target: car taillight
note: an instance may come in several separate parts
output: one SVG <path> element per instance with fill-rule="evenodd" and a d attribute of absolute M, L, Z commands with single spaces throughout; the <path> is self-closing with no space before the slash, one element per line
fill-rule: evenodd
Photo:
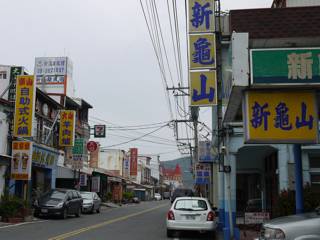
<path fill-rule="evenodd" d="M 169 220 L 175 220 L 175 217 L 173 211 L 170 210 L 168 213 L 168 217 L 167 215 L 168 219 Z"/>
<path fill-rule="evenodd" d="M 207 221 L 214 221 L 215 217 L 215 216 L 214 212 L 210 211 L 207 216 Z"/>

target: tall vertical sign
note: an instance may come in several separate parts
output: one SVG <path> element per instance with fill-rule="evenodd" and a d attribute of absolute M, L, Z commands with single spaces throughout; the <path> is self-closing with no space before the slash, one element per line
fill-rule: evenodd
<path fill-rule="evenodd" d="M 14 102 L 16 98 L 16 86 L 17 76 L 22 75 L 23 75 L 23 67 L 16 66 L 12 66 L 10 70 L 10 85 L 8 99 L 9 101 Z"/>
<path fill-rule="evenodd" d="M 60 121 L 59 141 L 59 145 L 62 146 L 66 147 L 70 147 L 74 146 L 75 126 L 75 115 L 76 115 L 75 111 L 71 110 L 63 110 L 62 112 L 61 110 Z"/>
<path fill-rule="evenodd" d="M 35 82 L 33 76 L 17 76 L 16 89 L 15 109 L 14 122 L 14 136 L 19 137 L 32 137 L 33 122 L 35 105 Z"/>
<path fill-rule="evenodd" d="M 188 20 L 189 32 L 189 52 L 190 82 L 189 86 L 190 104 L 192 106 L 211 106 L 217 104 L 217 91 L 216 68 L 217 64 L 216 59 L 216 47 L 215 24 L 215 0 L 189 0 L 189 16 Z"/>
<path fill-rule="evenodd" d="M 11 179 L 18 180 L 30 180 L 31 178 L 32 153 L 32 142 L 24 141 L 13 141 L 12 144 L 12 150 L 11 171 Z"/>
<path fill-rule="evenodd" d="M 130 151 L 130 176 L 134 178 L 137 176 L 137 172 L 138 158 L 138 149 L 136 148 L 131 148 Z"/>

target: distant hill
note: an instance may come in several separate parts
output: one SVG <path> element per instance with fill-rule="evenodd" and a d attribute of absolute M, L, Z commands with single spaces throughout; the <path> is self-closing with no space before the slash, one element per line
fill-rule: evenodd
<path fill-rule="evenodd" d="M 166 161 L 161 161 L 161 164 L 166 168 L 175 168 L 177 163 L 178 165 L 179 163 L 183 176 L 182 175 L 184 187 L 193 188 L 194 182 L 192 173 L 190 172 L 191 164 L 191 158 L 189 157 L 182 157 L 184 158 L 179 158 L 174 160 Z"/>

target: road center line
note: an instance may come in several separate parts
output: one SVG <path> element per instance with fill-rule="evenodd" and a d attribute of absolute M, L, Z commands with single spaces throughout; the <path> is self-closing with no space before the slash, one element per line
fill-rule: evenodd
<path fill-rule="evenodd" d="M 95 229 L 100 228 L 107 225 L 121 221 L 127 220 L 127 219 L 144 214 L 148 212 L 150 212 L 168 205 L 169 204 L 162 204 L 162 205 L 145 210 L 142 211 L 117 218 L 113 219 L 97 224 L 82 228 L 66 233 L 47 239 L 50 240 L 63 240 L 82 233 L 85 232 Z"/>

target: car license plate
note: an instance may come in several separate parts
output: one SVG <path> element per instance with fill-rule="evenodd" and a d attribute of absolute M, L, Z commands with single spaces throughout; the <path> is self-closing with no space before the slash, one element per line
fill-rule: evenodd
<path fill-rule="evenodd" d="M 194 220 L 195 218 L 195 216 L 189 215 L 187 215 L 186 218 L 186 220 Z"/>
<path fill-rule="evenodd" d="M 48 213 L 48 209 L 41 209 L 41 212 L 44 213 Z"/>

